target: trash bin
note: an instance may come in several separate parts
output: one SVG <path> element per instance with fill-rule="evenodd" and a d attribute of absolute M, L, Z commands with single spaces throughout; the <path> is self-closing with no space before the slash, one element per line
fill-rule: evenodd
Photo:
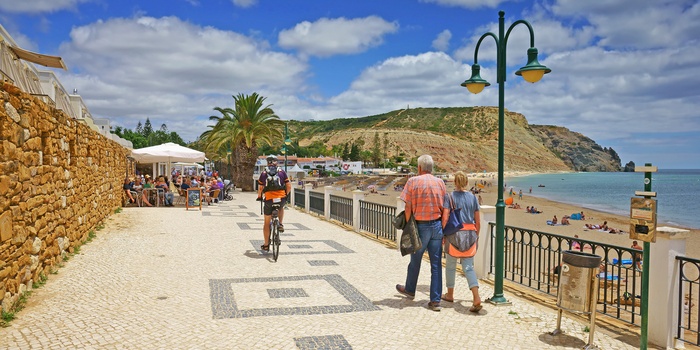
<path fill-rule="evenodd" d="M 592 344 L 594 335 L 597 297 L 598 291 L 596 280 L 597 273 L 602 257 L 592 254 L 576 251 L 567 250 L 562 253 L 562 264 L 560 269 L 559 284 L 557 300 L 558 312 L 557 329 L 550 334 L 555 335 L 561 333 L 561 319 L 563 311 L 590 314 L 589 339 L 588 343 L 584 349 L 590 349 L 597 348 Z"/>

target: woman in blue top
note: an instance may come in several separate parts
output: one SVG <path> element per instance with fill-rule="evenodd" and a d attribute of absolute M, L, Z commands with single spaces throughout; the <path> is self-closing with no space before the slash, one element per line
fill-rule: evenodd
<path fill-rule="evenodd" d="M 466 174 L 460 171 L 455 174 L 455 191 L 451 194 L 453 199 L 455 208 L 461 208 L 461 220 L 465 225 L 474 224 L 478 236 L 480 229 L 480 223 L 479 204 L 477 199 L 474 194 L 468 191 L 468 180 Z M 476 313 L 480 311 L 482 307 L 478 290 L 479 288 L 478 280 L 474 268 L 474 261 L 473 256 L 468 258 L 462 257 L 461 261 L 462 268 L 473 296 L 473 303 L 469 311 Z M 455 283 L 457 258 L 446 253 L 446 259 L 445 276 L 447 289 L 447 293 L 442 295 L 442 300 L 450 302 L 454 302 L 454 289 Z"/>

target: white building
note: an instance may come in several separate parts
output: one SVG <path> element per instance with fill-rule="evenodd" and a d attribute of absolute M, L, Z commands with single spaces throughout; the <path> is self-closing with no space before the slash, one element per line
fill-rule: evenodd
<path fill-rule="evenodd" d="M 362 162 L 360 161 L 357 161 L 353 162 L 343 162 L 340 164 L 340 168 L 341 174 L 347 173 L 348 174 L 362 174 Z"/>

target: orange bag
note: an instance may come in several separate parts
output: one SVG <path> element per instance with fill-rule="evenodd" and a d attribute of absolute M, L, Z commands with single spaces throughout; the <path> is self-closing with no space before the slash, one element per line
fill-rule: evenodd
<path fill-rule="evenodd" d="M 451 244 L 444 239 L 443 238 L 444 247 L 444 251 L 451 256 L 457 258 L 469 258 L 474 257 L 477 251 L 478 241 L 474 244 L 466 251 L 460 251 Z M 462 230 L 472 230 L 476 231 L 476 228 L 475 224 L 468 224 L 464 223 Z"/>

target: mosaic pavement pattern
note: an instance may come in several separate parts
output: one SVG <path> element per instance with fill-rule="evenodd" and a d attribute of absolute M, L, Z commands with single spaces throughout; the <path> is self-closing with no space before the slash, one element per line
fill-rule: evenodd
<path fill-rule="evenodd" d="M 326 349 L 331 350 L 352 349 L 352 348 L 345 338 L 341 335 L 330 335 L 326 336 L 306 337 L 294 338 L 296 345 L 299 349 L 304 350 Z"/>
<path fill-rule="evenodd" d="M 280 248 L 280 255 L 309 254 L 344 254 L 355 253 L 354 251 L 333 240 L 293 240 L 283 239 Z M 263 254 L 259 247 L 265 242 L 262 240 L 250 240 L 250 242 L 256 251 Z M 293 252 L 289 250 L 293 248 Z M 299 244 L 301 243 L 308 243 L 306 244 Z"/>
<path fill-rule="evenodd" d="M 251 224 L 249 223 L 237 223 L 239 229 L 244 230 L 262 230 L 263 225 L 263 221 L 261 218 L 260 222 Z M 297 223 L 288 223 L 284 223 L 285 232 L 291 230 L 311 230 L 311 229 L 301 224 Z"/>
<path fill-rule="evenodd" d="M 339 275 L 335 274 L 328 275 L 319 275 L 223 279 L 213 279 L 209 280 L 212 312 L 214 319 L 239 318 L 266 316 L 295 315 L 310 315 L 344 313 L 381 310 L 365 296 Z"/>

